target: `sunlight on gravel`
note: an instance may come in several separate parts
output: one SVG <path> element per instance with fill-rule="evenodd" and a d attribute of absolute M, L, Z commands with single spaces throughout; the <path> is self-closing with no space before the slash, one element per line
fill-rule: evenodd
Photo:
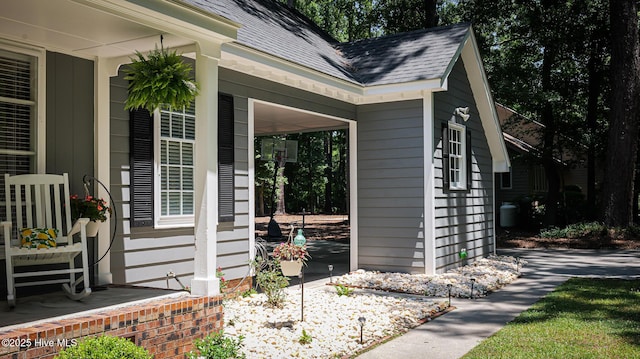
<path fill-rule="evenodd" d="M 357 287 L 441 297 L 448 296 L 448 284 L 451 284 L 451 296 L 456 297 L 471 297 L 471 285 L 473 281 L 473 297 L 485 296 L 489 292 L 494 291 L 516 279 L 519 275 L 519 271 L 526 262 L 522 259 L 506 256 L 492 256 L 481 259 L 469 265 L 457 268 L 446 273 L 437 275 L 374 272 L 359 270 L 336 278 L 336 283 Z"/>
<path fill-rule="evenodd" d="M 281 309 L 267 307 L 264 294 L 256 294 L 249 297 L 226 301 L 224 308 L 225 325 L 224 330 L 228 336 L 244 336 L 243 351 L 249 358 L 337 358 L 352 355 L 391 336 L 402 333 L 426 321 L 448 307 L 448 284 L 452 285 L 452 296 L 469 297 L 473 277 L 474 297 L 482 296 L 515 280 L 524 262 L 511 257 L 493 256 L 440 275 L 413 275 L 398 273 L 384 273 L 359 270 L 336 278 L 337 283 L 358 287 L 351 296 L 338 296 L 334 286 L 322 286 L 304 289 L 304 321 L 302 321 L 301 290 L 299 286 L 287 288 L 286 304 Z M 303 330 L 313 339 L 307 344 L 299 343 Z M 363 327 L 363 343 L 360 343 L 360 317 L 367 319 Z"/>

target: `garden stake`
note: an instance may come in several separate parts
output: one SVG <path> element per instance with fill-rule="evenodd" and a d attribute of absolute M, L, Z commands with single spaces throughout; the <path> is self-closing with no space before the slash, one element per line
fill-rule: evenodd
<path fill-rule="evenodd" d="M 330 276 L 330 283 L 334 283 L 332 281 L 332 276 L 333 266 L 334 265 L 330 264 L 329 263 L 328 268 Z"/>
<path fill-rule="evenodd" d="M 470 299 L 474 299 L 473 295 L 474 285 L 476 279 L 474 278 L 469 279 L 471 280 L 471 290 Z"/>
<path fill-rule="evenodd" d="M 300 273 L 299 276 L 300 280 L 301 296 L 301 321 L 304 322 L 304 268 L 303 268 Z"/>
<path fill-rule="evenodd" d="M 358 320 L 360 324 L 360 344 L 363 344 L 363 328 L 366 321 L 366 318 L 364 317 L 359 317 Z"/>
<path fill-rule="evenodd" d="M 448 292 L 448 298 L 449 306 L 451 306 L 451 296 L 452 284 L 448 283 L 450 284 L 447 284 Z"/>

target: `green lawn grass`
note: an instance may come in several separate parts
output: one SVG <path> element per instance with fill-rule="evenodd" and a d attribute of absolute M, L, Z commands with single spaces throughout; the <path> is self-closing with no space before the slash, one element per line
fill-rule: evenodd
<path fill-rule="evenodd" d="M 463 358 L 596 358 L 640 358 L 640 280 L 592 279 L 575 278 L 568 281 L 527 310 L 497 333 L 481 343 Z"/>

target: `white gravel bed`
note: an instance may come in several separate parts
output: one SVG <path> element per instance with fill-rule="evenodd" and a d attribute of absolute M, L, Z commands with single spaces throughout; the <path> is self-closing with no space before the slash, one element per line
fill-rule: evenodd
<path fill-rule="evenodd" d="M 457 268 L 443 274 L 433 275 L 379 272 L 359 270 L 342 276 L 336 277 L 335 282 L 348 286 L 406 293 L 419 294 L 435 297 L 447 297 L 449 293 L 449 283 L 451 287 L 451 297 L 478 298 L 496 290 L 513 281 L 519 276 L 519 272 L 527 261 L 509 256 L 492 256 L 481 259 L 469 265 Z M 473 296 L 471 291 L 473 283 Z"/>
<path fill-rule="evenodd" d="M 225 326 L 225 334 L 233 336 L 244 335 L 243 352 L 250 358 L 339 358 L 345 355 L 353 354 L 382 339 L 394 334 L 401 333 L 420 324 L 420 319 L 427 318 L 445 309 L 448 305 L 446 301 L 422 296 L 412 296 L 356 289 L 351 296 L 338 296 L 335 288 L 330 286 L 304 290 L 304 321 L 301 321 L 302 312 L 300 304 L 301 292 L 298 285 L 287 290 L 287 300 L 282 309 L 266 306 L 266 296 L 260 294 L 225 302 L 224 310 Z M 313 338 L 310 344 L 299 343 L 303 329 Z M 360 343 L 360 330 L 359 317 L 367 318 L 363 328 L 363 344 Z"/>
<path fill-rule="evenodd" d="M 265 294 L 255 294 L 250 297 L 224 301 L 225 335 L 244 337 L 242 351 L 250 358 L 339 358 L 357 353 L 363 349 L 393 335 L 403 333 L 447 308 L 448 284 L 452 284 L 452 296 L 470 297 L 471 278 L 474 278 L 474 296 L 480 296 L 507 284 L 518 277 L 517 258 L 494 256 L 440 275 L 413 275 L 398 273 L 384 273 L 359 270 L 333 279 L 336 283 L 359 287 L 349 296 L 338 296 L 336 289 L 330 285 L 304 289 L 304 321 L 301 321 L 301 291 L 299 286 L 287 288 L 286 302 L 282 308 L 268 307 Z M 311 343 L 303 344 L 299 342 L 304 330 L 312 339 Z M 360 343 L 360 317 L 367 318 L 363 328 L 363 343 Z M 525 262 L 519 260 L 520 269 Z"/>

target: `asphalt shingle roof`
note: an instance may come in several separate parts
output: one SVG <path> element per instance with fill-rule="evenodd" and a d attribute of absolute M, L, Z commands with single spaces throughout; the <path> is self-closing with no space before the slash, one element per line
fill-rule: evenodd
<path fill-rule="evenodd" d="M 270 0 L 182 0 L 205 11 L 219 15 L 241 24 L 238 34 L 238 43 L 318 71 L 331 76 L 357 84 L 370 86 L 439 78 L 443 76 L 453 57 L 458 51 L 469 29 L 469 25 L 464 24 L 423 30 L 348 43 L 339 43 L 298 12 L 281 3 Z"/>

